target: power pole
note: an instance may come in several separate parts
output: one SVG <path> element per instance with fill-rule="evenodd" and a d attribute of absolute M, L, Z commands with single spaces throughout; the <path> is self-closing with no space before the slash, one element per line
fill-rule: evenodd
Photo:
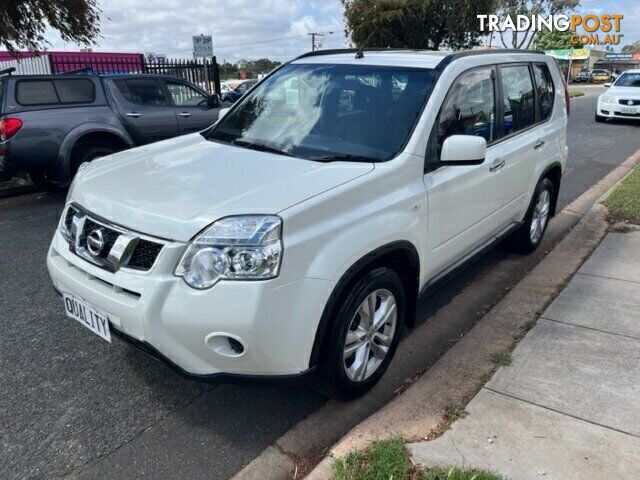
<path fill-rule="evenodd" d="M 316 48 L 321 48 L 322 44 L 318 45 L 316 43 L 316 37 L 323 37 L 335 33 L 331 31 L 328 32 L 309 32 L 307 35 L 311 36 L 311 43 L 312 51 L 316 51 Z"/>

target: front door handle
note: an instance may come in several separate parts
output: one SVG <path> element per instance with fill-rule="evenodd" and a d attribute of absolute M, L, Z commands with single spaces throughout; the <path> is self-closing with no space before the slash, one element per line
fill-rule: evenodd
<path fill-rule="evenodd" d="M 128 112 L 130 113 L 126 113 L 127 118 L 128 117 L 137 118 L 141 116 L 141 114 L 136 112 Z"/>
<path fill-rule="evenodd" d="M 496 159 L 491 165 L 489 169 L 491 173 L 492 172 L 497 171 L 504 167 L 506 163 L 505 160 L 501 159 Z"/>
<path fill-rule="evenodd" d="M 534 149 L 538 150 L 538 149 L 542 148 L 545 144 L 545 141 L 541 140 L 538 140 L 534 145 Z"/>
<path fill-rule="evenodd" d="M 192 114 L 186 112 L 182 112 L 178 114 L 179 116 L 184 117 L 188 117 Z"/>

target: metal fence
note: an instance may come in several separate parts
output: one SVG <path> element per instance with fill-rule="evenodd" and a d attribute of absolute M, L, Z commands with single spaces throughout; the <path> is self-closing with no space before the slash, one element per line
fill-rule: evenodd
<path fill-rule="evenodd" d="M 218 65 L 215 58 L 208 60 L 204 59 L 194 60 L 164 60 L 152 62 L 147 61 L 142 54 L 101 54 L 91 55 L 84 52 L 76 55 L 68 53 L 63 55 L 47 54 L 37 57 L 26 58 L 3 63 L 7 63 L 7 67 L 18 67 L 15 74 L 62 74 L 74 72 L 85 74 L 139 74 L 143 73 L 169 75 L 183 79 L 196 84 L 210 93 L 220 92 L 220 82 Z"/>

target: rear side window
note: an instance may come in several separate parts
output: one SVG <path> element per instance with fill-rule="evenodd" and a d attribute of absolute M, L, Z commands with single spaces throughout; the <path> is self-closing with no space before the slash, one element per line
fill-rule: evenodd
<path fill-rule="evenodd" d="M 17 102 L 23 105 L 41 105 L 58 104 L 59 102 L 54 86 L 52 81 L 46 80 L 44 81 L 19 81 L 16 86 L 16 98 Z"/>
<path fill-rule="evenodd" d="M 515 66 L 501 66 L 501 75 L 503 98 L 503 117 L 502 122 L 504 134 L 506 136 L 529 127 L 535 123 L 535 112 L 534 89 L 528 65 L 517 65 Z"/>
<path fill-rule="evenodd" d="M 66 79 L 64 80 L 54 80 L 54 85 L 59 97 L 61 103 L 89 103 L 94 101 L 95 97 L 95 87 L 92 81 L 84 79 Z"/>
<path fill-rule="evenodd" d="M 133 103 L 152 106 L 165 105 L 169 105 L 165 94 L 158 79 L 150 78 L 140 79 L 118 80 L 114 81 L 119 91 L 126 100 Z"/>
<path fill-rule="evenodd" d="M 92 81 L 85 79 L 53 79 L 49 80 L 30 80 L 18 81 L 16 87 L 16 100 L 22 105 L 27 105 L 31 106 L 40 105 L 70 104 L 75 103 L 92 103 L 95 99 L 95 87 Z"/>
<path fill-rule="evenodd" d="M 533 70 L 537 93 L 540 117 L 540 121 L 544 121 L 550 117 L 553 109 L 554 95 L 554 86 L 550 71 L 546 64 L 533 64 Z"/>
<path fill-rule="evenodd" d="M 489 144 L 495 139 L 494 127 L 495 123 L 495 98 L 493 77 L 491 68 L 477 68 L 462 74 L 453 84 L 442 107 L 436 126 L 437 132 L 437 152 L 438 158 L 445 139 L 452 135 L 472 135 L 484 137 Z"/>

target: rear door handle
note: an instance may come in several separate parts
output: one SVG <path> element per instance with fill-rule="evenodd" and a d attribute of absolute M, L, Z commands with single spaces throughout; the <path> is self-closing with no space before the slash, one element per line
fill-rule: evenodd
<path fill-rule="evenodd" d="M 188 117 L 192 114 L 186 112 L 182 112 L 178 114 L 179 116 L 184 117 Z"/>
<path fill-rule="evenodd" d="M 137 118 L 141 116 L 141 114 L 136 112 L 128 112 L 130 113 L 126 113 L 127 118 L 128 117 Z"/>
<path fill-rule="evenodd" d="M 545 141 L 541 140 L 538 140 L 534 145 L 534 149 L 538 150 L 538 149 L 542 148 L 545 144 Z"/>
<path fill-rule="evenodd" d="M 491 165 L 489 169 L 491 173 L 492 172 L 497 171 L 504 167 L 506 163 L 505 160 L 501 159 L 496 159 Z"/>

